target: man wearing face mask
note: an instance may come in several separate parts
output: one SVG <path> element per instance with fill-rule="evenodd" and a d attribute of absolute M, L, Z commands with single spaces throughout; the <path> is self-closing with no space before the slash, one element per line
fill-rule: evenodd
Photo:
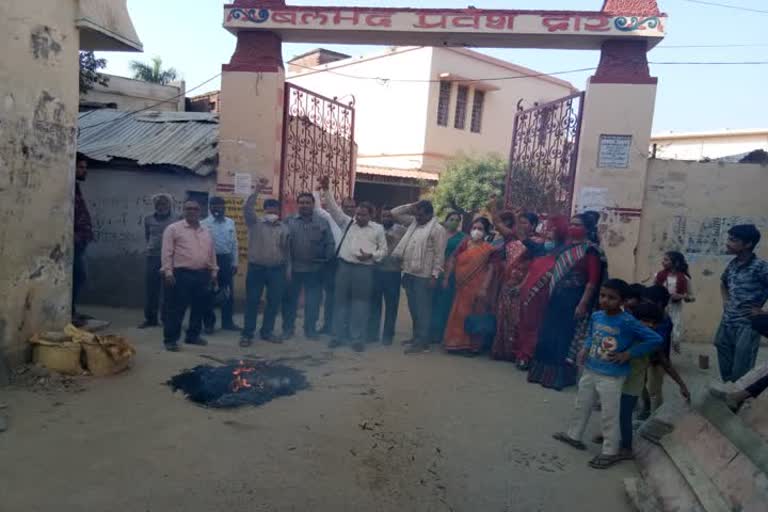
<path fill-rule="evenodd" d="M 282 343 L 282 338 L 274 334 L 275 321 L 284 297 L 286 284 L 291 278 L 291 266 L 290 233 L 288 228 L 279 218 L 281 203 L 274 199 L 264 200 L 264 215 L 260 218 L 255 212 L 258 190 L 248 198 L 243 208 L 244 216 L 249 232 L 248 259 L 248 271 L 246 279 L 246 291 L 247 301 L 244 326 L 239 346 L 246 347 L 252 345 L 257 322 L 258 309 L 264 289 L 266 289 L 266 301 L 260 334 L 261 339 L 273 343 Z M 264 190 L 269 186 L 265 178 L 259 181 L 259 190 Z"/>
<path fill-rule="evenodd" d="M 235 221 L 225 215 L 226 205 L 225 200 L 220 197 L 213 197 L 209 204 L 210 215 L 200 223 L 210 232 L 214 243 L 219 270 L 218 275 L 218 287 L 224 295 L 224 300 L 221 306 L 221 329 L 232 331 L 239 331 L 240 327 L 234 324 L 233 317 L 233 276 L 237 273 L 238 257 L 238 243 Z M 203 320 L 206 334 L 212 334 L 215 328 L 216 318 L 214 310 L 214 296 L 212 292 Z"/>

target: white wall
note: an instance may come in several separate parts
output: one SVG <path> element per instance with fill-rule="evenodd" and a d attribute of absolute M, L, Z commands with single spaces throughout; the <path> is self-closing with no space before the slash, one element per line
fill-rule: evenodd
<path fill-rule="evenodd" d="M 715 159 L 749 152 L 759 149 L 768 150 L 768 133 L 763 134 L 746 135 L 725 135 L 721 137 L 695 137 L 680 139 L 666 139 L 661 136 L 653 137 L 651 143 L 656 146 L 656 157 L 662 159 L 691 160 L 699 161 L 706 158 Z"/>
<path fill-rule="evenodd" d="M 465 128 L 461 130 L 454 128 L 457 94 L 457 83 L 452 86 L 448 125 L 444 127 L 437 124 L 438 103 L 440 83 L 431 83 L 430 90 L 425 151 L 428 155 L 425 170 L 440 171 L 444 168 L 445 161 L 459 152 L 472 153 L 494 152 L 506 156 L 510 153 L 514 120 L 518 102 L 522 99 L 524 108 L 532 107 L 535 102 L 546 102 L 569 95 L 574 92 L 571 87 L 539 78 L 523 78 L 521 79 L 490 81 L 485 83 L 500 89 L 486 92 L 481 132 L 476 134 L 470 131 L 472 106 L 475 86 L 470 85 Z M 492 62 L 487 62 L 450 48 L 433 48 L 432 78 L 437 78 L 444 73 L 455 74 L 465 78 L 487 78 L 525 75 L 520 71 L 516 71 Z"/>
<path fill-rule="evenodd" d="M 185 111 L 185 86 L 184 81 L 167 85 L 163 85 L 112 75 L 106 75 L 109 79 L 106 86 L 97 84 L 81 98 L 81 101 L 103 103 L 117 103 L 116 109 L 122 111 L 130 111 L 150 108 L 154 111 L 181 112 Z"/>
<path fill-rule="evenodd" d="M 287 81 L 332 98 L 337 96 L 341 102 L 348 103 L 354 95 L 356 114 L 355 138 L 358 145 L 358 165 L 365 165 L 404 168 L 421 168 L 424 148 L 429 86 L 425 83 L 388 82 L 350 78 L 329 72 L 307 72 L 299 75 L 288 75 Z M 331 65 L 334 72 L 357 76 L 428 80 L 430 76 L 431 48 L 426 48 L 401 49 L 383 57 L 364 60 L 348 59 L 349 65 L 339 66 L 335 63 Z"/>
<path fill-rule="evenodd" d="M 650 160 L 637 257 L 637 279 L 650 281 L 654 273 L 660 269 L 660 263 L 665 251 L 676 250 L 684 253 L 690 265 L 694 289 L 697 299 L 695 303 L 684 305 L 686 341 L 711 343 L 722 313 L 722 305 L 719 288 L 721 274 L 732 257 L 724 253 L 728 229 L 734 224 L 755 223 L 764 235 L 757 252 L 763 258 L 768 257 L 768 203 L 764 197 L 768 187 L 768 166 L 753 164 L 733 164 L 703 163 L 668 160 Z"/>

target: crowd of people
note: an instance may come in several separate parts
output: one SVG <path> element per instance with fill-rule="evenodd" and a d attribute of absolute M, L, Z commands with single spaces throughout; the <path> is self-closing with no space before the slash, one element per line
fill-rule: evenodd
<path fill-rule="evenodd" d="M 201 221 L 201 204 L 186 200 L 181 221 L 172 214 L 173 199 L 163 193 L 154 197 L 155 211 L 144 219 L 147 247 L 145 320 L 141 328 L 163 325 L 165 349 L 178 352 L 185 312 L 191 308 L 185 344 L 206 345 L 202 332 L 213 333 L 216 321 L 214 309 L 220 305 L 220 328 L 240 332 L 240 346 L 252 346 L 261 311 L 260 340 L 280 344 L 295 336 L 298 306 L 303 295 L 303 334 L 310 341 L 329 335 L 328 346 L 364 351 L 369 343 L 393 344 L 402 287 L 405 291 L 412 324 L 411 337 L 403 342 L 407 354 L 427 352 L 439 343 L 446 352 L 471 356 L 487 353 L 494 359 L 512 362 L 532 382 L 557 391 L 578 384 L 577 402 L 567 431 L 556 434 L 555 439 L 584 450 L 582 438 L 596 399 L 600 398 L 603 452 L 589 463 L 599 470 L 632 457 L 632 418 L 639 401 L 646 416 L 661 405 L 664 374 L 671 376 L 687 400 L 690 392 L 671 362 L 672 352 L 680 350 L 684 303 L 695 301 L 691 277 L 683 253 L 667 252 L 650 286 L 609 278 L 609 263 L 599 241 L 597 212 L 586 212 L 570 217 L 549 214 L 543 221 L 534 212 L 499 210 L 494 197 L 489 202 L 486 215 L 472 218 L 466 231 L 462 214 L 450 211 L 440 222 L 430 201 L 378 209 L 347 197 L 339 206 L 325 178 L 314 193 L 299 194 L 296 214 L 282 218 L 280 201 L 266 198 L 261 215 L 256 212 L 258 190 L 244 202 L 243 212 L 249 235 L 244 327 L 234 324 L 232 282 L 238 270 L 235 221 L 226 217 L 222 198 L 210 199 L 210 216 Z M 761 236 L 754 224 L 732 226 L 726 248 L 734 257 L 722 275 L 723 315 L 715 342 L 722 381 L 740 385 L 736 391 L 719 394 L 734 407 L 767 388 L 768 365 L 754 370 L 761 332 L 766 335 L 764 306 L 768 298 L 768 263 L 754 255 Z M 278 315 L 282 317 L 281 333 L 275 330 Z M 158 297 L 162 287 L 166 295 L 160 308 Z M 268 187 L 263 179 L 257 188 Z"/>

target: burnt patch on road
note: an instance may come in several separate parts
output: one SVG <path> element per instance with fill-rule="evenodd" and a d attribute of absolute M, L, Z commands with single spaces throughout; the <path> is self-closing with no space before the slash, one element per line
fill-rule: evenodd
<path fill-rule="evenodd" d="M 247 405 L 260 406 L 280 397 L 293 395 L 297 392 L 309 388 L 309 384 L 303 372 L 286 365 L 268 361 L 236 361 L 217 367 L 202 365 L 184 371 L 170 379 L 167 383 L 174 392 L 180 391 L 191 401 L 204 406 L 214 408 L 235 408 Z"/>

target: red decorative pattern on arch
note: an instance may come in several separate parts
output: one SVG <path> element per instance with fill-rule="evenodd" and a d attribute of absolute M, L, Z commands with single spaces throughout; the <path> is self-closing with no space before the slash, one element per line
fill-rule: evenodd
<path fill-rule="evenodd" d="M 656 0 L 605 0 L 601 11 L 606 14 L 614 16 L 621 15 L 654 16 L 660 16 L 661 12 L 658 7 Z"/>

